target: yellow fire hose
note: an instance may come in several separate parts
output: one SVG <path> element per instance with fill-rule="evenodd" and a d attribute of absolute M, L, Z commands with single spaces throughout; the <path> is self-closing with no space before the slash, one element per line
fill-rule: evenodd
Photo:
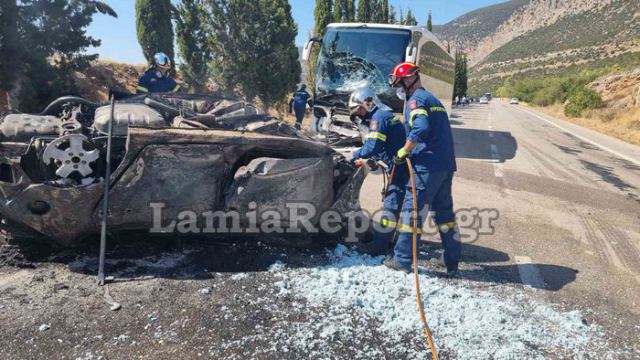
<path fill-rule="evenodd" d="M 412 190 L 413 226 L 412 225 L 413 255 L 413 268 L 415 283 L 415 290 L 419 313 L 422 323 L 428 346 L 431 352 L 433 360 L 438 360 L 438 356 L 424 312 L 423 303 L 420 290 L 417 259 L 418 250 L 417 237 L 418 232 L 417 221 L 418 212 L 417 205 L 417 197 L 415 181 L 413 170 L 410 159 L 407 156 L 406 163 L 408 168 Z M 392 167 L 387 185 L 387 189 L 385 190 L 385 194 L 387 193 L 395 172 L 396 167 L 395 163 Z"/>

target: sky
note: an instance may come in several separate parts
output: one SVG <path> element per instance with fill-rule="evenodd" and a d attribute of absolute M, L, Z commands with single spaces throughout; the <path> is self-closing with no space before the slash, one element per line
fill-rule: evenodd
<path fill-rule="evenodd" d="M 102 59 L 106 59 L 129 63 L 140 64 L 146 62 L 136 38 L 134 0 L 105 0 L 118 14 L 118 19 L 100 14 L 95 14 L 93 22 L 88 29 L 88 34 L 103 41 L 101 46 L 96 49 L 89 49 L 90 53 L 98 53 Z M 390 4 L 398 8 L 402 8 L 405 13 L 410 7 L 420 24 L 425 24 L 429 10 L 431 10 L 434 24 L 443 24 L 457 17 L 475 9 L 502 2 L 505 0 L 390 0 Z M 298 46 L 303 46 L 313 28 L 313 14 L 315 1 L 309 0 L 290 0 L 294 19 L 298 25 L 298 36 L 295 41 Z"/>

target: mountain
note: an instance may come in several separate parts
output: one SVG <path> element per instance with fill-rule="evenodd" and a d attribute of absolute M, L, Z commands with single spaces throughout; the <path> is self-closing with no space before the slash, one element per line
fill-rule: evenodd
<path fill-rule="evenodd" d="M 463 48 L 468 53 L 472 64 L 476 63 L 478 59 L 475 55 L 475 51 L 480 43 L 485 39 L 489 39 L 497 32 L 499 27 L 510 19 L 514 13 L 530 3 L 530 0 L 514 0 L 494 5 L 472 11 L 455 19 L 444 25 L 435 25 L 433 30 L 440 38 L 450 42 L 459 48 Z"/>
<path fill-rule="evenodd" d="M 582 70 L 587 67 L 601 67 L 614 64 L 630 67 L 640 64 L 640 0 L 514 0 L 473 11 L 433 30 L 441 39 L 448 41 L 468 54 L 470 61 L 470 89 L 476 92 L 494 89 L 507 78 L 536 77 Z"/>

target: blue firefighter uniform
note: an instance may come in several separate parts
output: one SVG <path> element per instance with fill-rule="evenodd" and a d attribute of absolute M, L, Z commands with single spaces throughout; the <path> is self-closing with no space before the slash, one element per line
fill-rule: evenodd
<path fill-rule="evenodd" d="M 160 72 L 153 68 L 146 71 L 139 80 L 138 85 L 136 89 L 136 94 L 154 93 L 175 92 L 179 91 L 180 87 L 175 81 L 174 79 L 166 75 L 162 75 Z"/>
<path fill-rule="evenodd" d="M 304 118 L 307 103 L 309 99 L 310 95 L 306 90 L 304 86 L 301 86 L 300 89 L 293 94 L 293 97 L 290 103 L 290 113 L 292 106 L 296 117 L 296 126 L 300 127 Z"/>
<path fill-rule="evenodd" d="M 454 150 L 454 143 L 448 116 L 445 108 L 439 100 L 423 88 L 419 88 L 411 97 L 407 103 L 405 113 L 405 124 L 407 135 L 407 139 L 417 144 L 409 155 L 413 166 L 415 178 L 418 210 L 418 229 L 422 229 L 422 222 L 428 210 L 435 212 L 435 222 L 438 227 L 444 250 L 444 259 L 447 266 L 457 266 L 461 255 L 461 245 L 459 232 L 455 220 L 451 188 L 454 173 L 457 169 Z M 394 251 L 394 260 L 407 268 L 412 265 L 412 249 L 413 195 L 411 191 L 411 184 L 407 182 L 407 189 L 402 208 L 401 222 L 398 226 L 399 235 Z M 417 239 L 420 241 L 420 231 Z"/>
<path fill-rule="evenodd" d="M 369 114 L 369 126 L 370 132 L 364 146 L 353 153 L 353 159 L 365 159 L 372 158 L 376 160 L 381 160 L 387 164 L 389 172 L 393 163 L 393 158 L 397 151 L 404 146 L 406 138 L 405 128 L 400 118 L 389 112 L 378 109 Z M 408 178 L 408 171 L 406 167 L 400 166 L 396 169 L 383 202 L 383 210 L 381 220 L 374 228 L 373 240 L 368 246 L 371 250 L 384 252 L 394 235 L 395 225 L 399 216 Z"/>

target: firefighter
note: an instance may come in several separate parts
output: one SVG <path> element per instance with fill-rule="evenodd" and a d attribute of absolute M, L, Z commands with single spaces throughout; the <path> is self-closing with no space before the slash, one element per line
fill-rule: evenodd
<path fill-rule="evenodd" d="M 296 129 L 300 129 L 302 122 L 304 118 L 306 107 L 310 97 L 310 94 L 306 90 L 306 84 L 301 84 L 298 91 L 294 93 L 292 98 L 289 103 L 289 113 L 295 112 L 296 119 L 296 123 L 295 125 Z"/>
<path fill-rule="evenodd" d="M 437 263 L 446 268 L 449 275 L 457 274 L 461 253 L 461 240 L 453 209 L 452 190 L 452 181 L 456 167 L 453 138 L 448 116 L 446 110 L 440 101 L 422 86 L 419 75 L 419 67 L 411 63 L 400 63 L 394 68 L 389 76 L 389 84 L 396 89 L 398 96 L 406 101 L 405 115 L 406 143 L 398 151 L 394 159 L 395 166 L 406 167 L 406 158 L 410 157 L 415 177 L 417 205 L 418 209 L 418 243 L 424 218 L 429 210 L 435 212 L 435 222 L 438 228 L 444 249 L 444 255 Z M 403 204 L 398 229 L 399 234 L 392 258 L 385 260 L 384 264 L 392 269 L 410 272 L 412 261 L 412 248 L 413 196 L 409 182 Z"/>
<path fill-rule="evenodd" d="M 364 159 L 381 160 L 389 166 L 386 171 L 390 171 L 393 162 L 393 158 L 396 153 L 405 143 L 405 129 L 400 118 L 383 108 L 387 108 L 380 101 L 373 90 L 365 87 L 355 90 L 351 95 L 348 103 L 350 114 L 359 117 L 364 123 L 368 123 L 370 131 L 363 147 L 353 152 L 352 160 L 357 167 L 364 166 Z M 359 246 L 358 250 L 375 256 L 386 254 L 389 244 L 393 237 L 395 226 L 389 224 L 395 224 L 399 215 L 405 190 L 405 185 L 408 178 L 408 172 L 406 167 L 398 167 L 384 197 L 382 216 L 379 223 L 374 226 L 373 241 Z"/>
<path fill-rule="evenodd" d="M 151 67 L 145 72 L 139 80 L 136 90 L 137 94 L 155 93 L 176 92 L 180 91 L 180 87 L 170 75 L 171 63 L 170 59 L 166 54 L 159 52 L 153 56 Z"/>

